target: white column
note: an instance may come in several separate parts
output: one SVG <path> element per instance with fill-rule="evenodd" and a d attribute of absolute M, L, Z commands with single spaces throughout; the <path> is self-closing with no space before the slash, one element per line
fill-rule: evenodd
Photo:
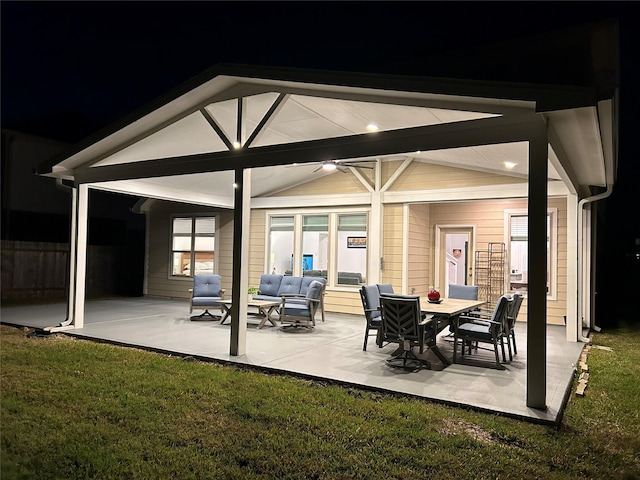
<path fill-rule="evenodd" d="M 239 168 L 235 170 L 234 215 L 233 269 L 232 289 L 231 328 L 230 356 L 238 356 L 246 354 L 246 344 L 248 285 L 250 211 L 251 191 L 251 170 Z"/>
<path fill-rule="evenodd" d="M 73 324 L 75 328 L 83 328 L 84 322 L 86 286 L 87 243 L 89 187 L 85 184 L 81 184 L 77 188 L 76 213 L 75 246 L 75 279 L 74 286 L 75 294 L 73 311 L 74 313 Z"/>
<path fill-rule="evenodd" d="M 76 267 L 76 253 L 77 221 L 77 206 L 78 188 L 71 188 L 71 208 L 69 248 L 69 256 L 68 260 L 69 264 L 69 275 L 67 281 L 69 282 L 68 289 L 67 312 L 67 320 L 70 324 L 74 322 L 75 314 L 75 281 L 77 268 Z"/>
<path fill-rule="evenodd" d="M 383 228 L 382 214 L 381 193 L 377 190 L 371 193 L 371 205 L 368 236 L 369 240 L 367 247 L 369 251 L 369 263 L 367 271 L 367 276 L 366 283 L 370 285 L 379 283 L 381 276 L 380 265 L 381 267 Z"/>
<path fill-rule="evenodd" d="M 577 241 L 578 233 L 578 199 L 576 194 L 568 194 L 567 199 L 567 277 L 566 337 L 567 341 L 575 342 L 578 338 L 578 287 L 578 245 Z"/>
<path fill-rule="evenodd" d="M 547 358 L 546 331 L 546 310 L 547 294 L 546 290 L 547 274 L 547 243 L 548 143 L 545 126 L 541 125 L 533 131 L 529 143 L 528 242 L 528 270 L 529 276 L 527 298 L 527 378 L 526 403 L 529 408 L 546 409 L 546 362 Z"/>

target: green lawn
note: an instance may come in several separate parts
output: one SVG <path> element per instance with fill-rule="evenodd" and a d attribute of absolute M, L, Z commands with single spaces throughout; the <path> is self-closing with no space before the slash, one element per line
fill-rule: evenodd
<path fill-rule="evenodd" d="M 556 428 L 415 400 L 196 361 L 55 335 L 45 339 L 28 337 L 24 330 L 2 326 L 1 331 L 1 412 L 1 479 L 205 479 L 475 479 L 479 478 L 550 479 L 580 478 L 609 479 L 640 478 L 640 328 L 622 328 L 594 335 L 594 344 L 612 347 L 612 351 L 592 349 L 588 360 L 591 375 L 585 397 L 571 396 L 562 424 Z"/>

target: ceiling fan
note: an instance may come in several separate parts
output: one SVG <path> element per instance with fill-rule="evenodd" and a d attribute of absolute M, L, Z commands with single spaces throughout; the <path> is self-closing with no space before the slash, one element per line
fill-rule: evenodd
<path fill-rule="evenodd" d="M 298 166 L 314 164 L 320 165 L 312 172 L 314 173 L 320 170 L 329 171 L 337 170 L 343 173 L 347 173 L 348 171 L 346 167 L 352 167 L 372 169 L 375 167 L 370 166 L 366 166 L 362 164 L 376 162 L 375 158 L 370 160 L 350 161 L 333 160 L 329 160 L 318 162 L 312 162 L 304 164 L 294 164 L 290 166 Z"/>

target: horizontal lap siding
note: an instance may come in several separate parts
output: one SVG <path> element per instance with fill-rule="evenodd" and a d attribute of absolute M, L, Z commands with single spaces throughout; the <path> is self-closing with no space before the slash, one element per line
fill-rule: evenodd
<path fill-rule="evenodd" d="M 402 256 L 403 214 L 403 206 L 398 204 L 383 205 L 383 242 L 382 249 L 384 261 L 384 268 L 380 275 L 381 283 L 391 283 L 394 287 L 394 291 L 402 294 Z"/>
<path fill-rule="evenodd" d="M 428 293 L 431 264 L 430 259 L 432 256 L 430 245 L 431 245 L 430 210 L 430 206 L 426 204 L 409 205 L 408 226 L 408 256 L 407 293 L 424 296 Z"/>
<path fill-rule="evenodd" d="M 431 226 L 440 225 L 467 224 L 476 226 L 475 249 L 486 249 L 489 242 L 505 242 L 504 221 L 504 211 L 510 209 L 527 209 L 527 199 L 501 199 L 472 202 L 458 202 L 431 204 Z M 548 207 L 557 209 L 558 237 L 557 256 L 557 300 L 547 300 L 547 322 L 553 324 L 564 324 L 564 318 L 566 314 L 567 286 L 567 215 L 566 200 L 562 198 L 549 198 Z M 518 317 L 519 322 L 526 320 L 527 309 L 524 301 Z M 431 276 L 435 272 L 431 271 Z"/>
<path fill-rule="evenodd" d="M 264 273 L 265 265 L 265 250 L 268 240 L 265 235 L 266 221 L 266 210 L 252 210 L 251 214 L 250 231 L 249 262 L 249 286 L 258 288 L 260 283 L 260 276 Z"/>
<path fill-rule="evenodd" d="M 335 173 L 329 174 L 323 177 L 313 181 L 281 191 L 270 196 L 279 197 L 277 196 L 324 195 L 338 193 L 342 194 L 359 193 L 368 192 L 367 188 L 350 172 L 344 173 L 337 171 Z"/>
<path fill-rule="evenodd" d="M 389 191 L 408 191 L 462 187 L 524 183 L 525 180 L 512 177 L 437 165 L 414 161 L 392 185 Z M 385 163 L 387 169 L 382 178 L 388 178 L 401 163 L 397 162 Z"/>
<path fill-rule="evenodd" d="M 155 201 L 149 215 L 147 282 L 146 294 L 152 296 L 189 299 L 190 295 L 189 290 L 193 285 L 193 278 L 170 278 L 171 252 L 170 236 L 171 230 L 171 216 L 175 214 L 187 216 L 201 214 L 217 214 L 219 223 L 217 227 L 219 238 L 215 258 L 218 263 L 218 272 L 222 278 L 222 286 L 226 291 L 226 295 L 230 292 L 232 272 L 231 268 L 232 260 L 231 250 L 233 233 L 232 223 L 233 213 L 229 211 L 214 209 L 201 206 L 161 201 Z"/>

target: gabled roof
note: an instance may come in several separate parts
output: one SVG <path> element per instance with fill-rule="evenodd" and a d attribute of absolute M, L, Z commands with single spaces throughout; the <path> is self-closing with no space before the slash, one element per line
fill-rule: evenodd
<path fill-rule="evenodd" d="M 315 164 L 286 168 L 293 163 L 397 157 L 522 177 L 527 175 L 528 150 L 526 141 L 486 144 L 455 139 L 471 129 L 502 128 L 535 116 L 547 121 L 549 134 L 550 181 L 561 179 L 572 184 L 571 189 L 587 194 L 590 186 L 603 186 L 613 181 L 616 151 L 615 98 L 599 99 L 595 88 L 520 84 L 494 82 L 255 67 L 239 65 L 218 65 L 73 147 L 70 151 L 37 168 L 39 174 L 72 179 L 78 182 L 100 183 L 100 188 L 153 197 L 228 207 L 232 198 L 233 169 L 240 166 L 257 168 L 253 177 L 252 195 L 261 196 L 312 179 L 314 175 L 324 175 Z M 505 160 L 517 164 L 511 171 L 504 168 Z M 374 122 L 379 130 L 372 132 L 367 127 Z"/>

